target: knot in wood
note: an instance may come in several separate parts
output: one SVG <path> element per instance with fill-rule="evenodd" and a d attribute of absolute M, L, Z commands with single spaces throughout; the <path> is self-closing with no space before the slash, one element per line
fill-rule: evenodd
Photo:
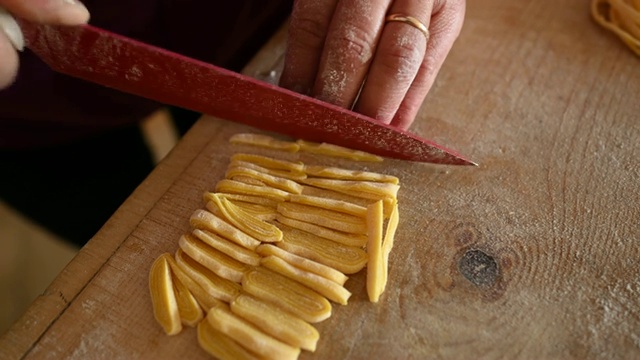
<path fill-rule="evenodd" d="M 474 249 L 467 250 L 458 262 L 458 268 L 461 274 L 468 280 L 475 285 L 482 288 L 489 288 L 494 286 L 499 279 L 499 271 L 497 263 L 493 257 L 480 250 Z"/>

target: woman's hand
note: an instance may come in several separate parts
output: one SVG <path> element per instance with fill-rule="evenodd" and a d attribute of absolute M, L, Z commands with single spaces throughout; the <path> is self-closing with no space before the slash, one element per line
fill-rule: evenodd
<path fill-rule="evenodd" d="M 22 35 L 18 25 L 11 15 L 35 22 L 47 24 L 72 25 L 77 25 L 85 23 L 89 20 L 89 13 L 85 6 L 76 0 L 0 0 L 0 89 L 6 88 L 13 82 L 17 73 L 19 60 L 16 50 L 20 50 Z"/>
<path fill-rule="evenodd" d="M 406 129 L 411 125 L 444 60 L 458 35 L 462 26 L 465 10 L 465 0 L 296 0 L 291 18 L 289 40 L 280 86 L 309 95 L 345 108 L 349 108 L 388 124 Z M 401 15 L 399 19 L 391 20 L 393 14 Z"/>

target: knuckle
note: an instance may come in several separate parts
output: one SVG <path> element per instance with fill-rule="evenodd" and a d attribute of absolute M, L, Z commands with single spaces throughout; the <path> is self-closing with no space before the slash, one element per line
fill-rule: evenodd
<path fill-rule="evenodd" d="M 381 55 L 381 65 L 390 70 L 398 73 L 398 75 L 414 76 L 422 64 L 425 56 L 425 50 L 426 50 L 424 42 L 419 43 L 415 41 L 409 41 L 405 38 L 398 38 L 383 49 L 380 49 Z"/>
<path fill-rule="evenodd" d="M 291 35 L 290 39 L 304 45 L 317 45 L 322 43 L 325 39 L 327 30 L 327 26 L 323 20 L 309 16 L 299 16 L 293 21 L 290 33 Z"/>
<path fill-rule="evenodd" d="M 363 63 L 368 61 L 372 56 L 374 49 L 373 40 L 374 40 L 369 32 L 354 26 L 350 26 L 339 32 L 339 34 L 335 39 L 335 48 L 343 50 L 353 55 Z"/>

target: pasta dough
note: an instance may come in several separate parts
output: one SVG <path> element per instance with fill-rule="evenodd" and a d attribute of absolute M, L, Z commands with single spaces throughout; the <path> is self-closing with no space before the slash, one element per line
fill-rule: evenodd
<path fill-rule="evenodd" d="M 591 7 L 591 12 L 594 19 L 602 26 L 616 34 L 630 49 L 640 56 L 640 0 L 592 0 Z"/>

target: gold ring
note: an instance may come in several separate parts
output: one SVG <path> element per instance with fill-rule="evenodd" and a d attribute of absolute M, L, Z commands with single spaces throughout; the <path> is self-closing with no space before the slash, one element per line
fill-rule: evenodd
<path fill-rule="evenodd" d="M 386 17 L 386 22 L 400 22 L 408 24 L 412 26 L 420 31 L 424 34 L 427 39 L 429 38 L 429 32 L 426 26 L 415 17 L 409 16 L 402 14 L 391 14 Z"/>

